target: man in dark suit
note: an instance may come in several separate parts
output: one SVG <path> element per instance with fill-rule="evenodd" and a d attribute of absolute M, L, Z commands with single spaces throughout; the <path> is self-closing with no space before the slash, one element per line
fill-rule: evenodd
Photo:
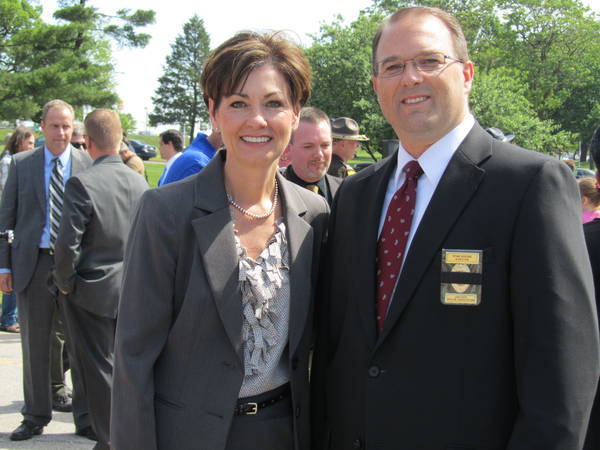
<path fill-rule="evenodd" d="M 598 303 L 600 300 L 600 219 L 596 219 L 583 225 L 585 237 L 594 278 L 595 292 L 597 310 L 600 310 Z M 584 450 L 595 450 L 600 448 L 600 392 L 597 391 L 592 411 L 584 448 Z M 600 127 L 595 132 L 592 139 L 590 147 L 590 153 L 597 168 L 596 177 L 597 188 L 600 189 L 600 149 Z"/>
<path fill-rule="evenodd" d="M 582 233 L 577 188 L 571 173 L 560 161 L 492 139 L 469 114 L 468 99 L 474 72 L 461 28 L 454 17 L 437 8 L 415 7 L 401 9 L 383 23 L 373 42 L 373 83 L 382 111 L 400 139 L 400 149 L 391 156 L 347 179 L 339 190 L 332 211 L 323 294 L 319 302 L 319 334 L 313 371 L 315 448 L 399 450 L 517 449 L 574 450 L 581 448 L 599 373 L 598 334 L 591 273 Z"/>
<path fill-rule="evenodd" d="M 303 107 L 300 114 L 298 128 L 293 132 L 291 140 L 282 157 L 290 160 L 290 165 L 285 169 L 284 176 L 289 180 L 322 196 L 331 204 L 342 179 L 327 174 L 332 156 L 332 144 L 331 125 L 328 116 L 320 109 L 313 107 Z"/>
<path fill-rule="evenodd" d="M 0 210 L 0 230 L 15 229 L 15 240 L 10 248 L 5 241 L 0 242 L 0 289 L 4 292 L 16 291 L 20 318 L 23 358 L 24 399 L 23 422 L 9 437 L 13 440 L 25 440 L 42 433 L 44 426 L 52 419 L 52 397 L 50 377 L 50 349 L 55 314 L 63 315 L 57 304 L 57 296 L 48 290 L 47 283 L 54 261 L 53 254 L 56 235 L 60 221 L 63 185 L 65 180 L 89 167 L 91 160 L 87 154 L 72 147 L 70 142 L 73 126 L 73 107 L 61 100 L 52 100 L 43 107 L 41 127 L 45 137 L 45 145 L 36 149 L 19 153 L 14 156 L 3 195 Z M 90 426 L 87 408 L 76 366 L 72 364 L 71 370 L 74 388 L 73 393 L 73 413 L 77 433 L 87 436 Z M 67 333 L 66 340 L 70 356 L 72 342 Z"/>
<path fill-rule="evenodd" d="M 143 193 L 148 187 L 144 178 L 123 164 L 118 153 L 120 146 L 122 132 L 119 116 L 113 111 L 100 109 L 92 112 L 85 119 L 86 145 L 94 163 L 89 169 L 71 177 L 66 185 L 62 219 L 56 243 L 54 281 L 63 295 L 60 301 L 65 313 L 67 330 L 75 343 L 75 355 L 87 392 L 87 396 L 92 425 L 98 439 L 95 449 L 109 449 L 110 404 L 115 327 L 122 274 L 123 256 L 132 216 Z"/>

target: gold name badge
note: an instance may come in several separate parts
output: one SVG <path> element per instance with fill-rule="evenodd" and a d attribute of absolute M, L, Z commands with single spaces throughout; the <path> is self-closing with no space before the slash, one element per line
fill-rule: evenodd
<path fill-rule="evenodd" d="M 476 252 L 470 251 L 459 251 L 445 250 L 445 264 L 459 264 L 480 265 L 480 251 Z"/>
<path fill-rule="evenodd" d="M 442 303 L 448 305 L 459 305 L 474 306 L 479 304 L 479 296 L 476 294 L 461 294 L 445 293 Z"/>
<path fill-rule="evenodd" d="M 443 249 L 441 269 L 442 274 L 441 291 L 441 302 L 445 305 L 452 305 L 475 306 L 480 304 L 482 288 L 481 284 L 482 270 L 482 250 L 451 250 Z M 468 277 L 460 274 L 470 274 Z"/>

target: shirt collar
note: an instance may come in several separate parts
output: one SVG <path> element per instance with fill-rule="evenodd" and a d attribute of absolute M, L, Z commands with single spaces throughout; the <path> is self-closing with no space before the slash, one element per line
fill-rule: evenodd
<path fill-rule="evenodd" d="M 63 168 L 67 167 L 68 162 L 69 163 L 71 155 L 71 147 L 69 144 L 66 149 L 58 156 Z M 45 163 L 47 166 L 50 165 L 56 156 L 48 150 L 44 144 L 44 153 Z"/>
<path fill-rule="evenodd" d="M 166 170 L 168 170 L 179 156 L 181 156 L 182 152 L 177 152 L 166 162 L 165 166 Z"/>
<path fill-rule="evenodd" d="M 434 185 L 438 184 L 449 162 L 453 155 L 472 128 L 475 122 L 475 120 L 472 114 L 467 114 L 464 120 L 447 134 L 432 145 L 417 159 L 424 173 L 424 176 Z M 408 162 L 415 159 L 405 149 L 400 141 L 397 157 L 397 165 L 394 178 L 396 185 L 400 184 L 401 177 L 403 176 L 402 169 Z"/>

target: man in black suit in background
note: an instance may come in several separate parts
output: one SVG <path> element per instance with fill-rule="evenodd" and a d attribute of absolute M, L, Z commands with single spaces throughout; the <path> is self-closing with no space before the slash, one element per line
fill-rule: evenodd
<path fill-rule="evenodd" d="M 594 279 L 596 301 L 597 309 L 599 309 L 600 293 L 600 219 L 596 219 L 584 224 L 583 227 Z M 597 391 L 596 397 L 592 411 L 584 448 L 584 450 L 596 450 L 600 448 L 600 395 Z M 590 154 L 596 166 L 596 183 L 599 190 L 600 188 L 600 126 L 595 132 L 592 139 L 590 147 Z"/>
<path fill-rule="evenodd" d="M 286 168 L 284 175 L 287 179 L 320 195 L 326 199 L 330 206 L 342 179 L 327 174 L 332 156 L 332 144 L 331 123 L 326 113 L 315 107 L 303 107 L 300 114 L 298 127 L 293 133 L 289 144 L 281 158 L 290 159 L 290 165 Z"/>
<path fill-rule="evenodd" d="M 468 100 L 474 73 L 461 27 L 453 16 L 434 7 L 402 8 L 383 23 L 373 42 L 373 83 L 382 112 L 398 136 L 401 147 L 393 155 L 344 180 L 332 208 L 322 296 L 317 302 L 320 326 L 312 375 L 314 448 L 342 449 L 413 450 L 503 449 L 510 450 L 581 450 L 599 373 L 599 341 L 591 270 L 585 254 L 577 186 L 567 167 L 560 161 L 491 138 L 469 113 Z"/>

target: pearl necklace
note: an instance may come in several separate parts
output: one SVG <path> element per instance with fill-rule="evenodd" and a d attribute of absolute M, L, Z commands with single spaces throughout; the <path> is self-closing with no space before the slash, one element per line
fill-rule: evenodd
<path fill-rule="evenodd" d="M 276 179 L 275 181 L 275 185 L 274 198 L 270 210 L 263 214 L 255 214 L 249 211 L 238 204 L 234 201 L 231 195 L 227 192 L 227 198 L 229 203 L 234 207 L 244 214 L 254 219 L 264 219 L 272 215 L 275 210 L 277 206 L 278 200 L 278 184 Z"/>

